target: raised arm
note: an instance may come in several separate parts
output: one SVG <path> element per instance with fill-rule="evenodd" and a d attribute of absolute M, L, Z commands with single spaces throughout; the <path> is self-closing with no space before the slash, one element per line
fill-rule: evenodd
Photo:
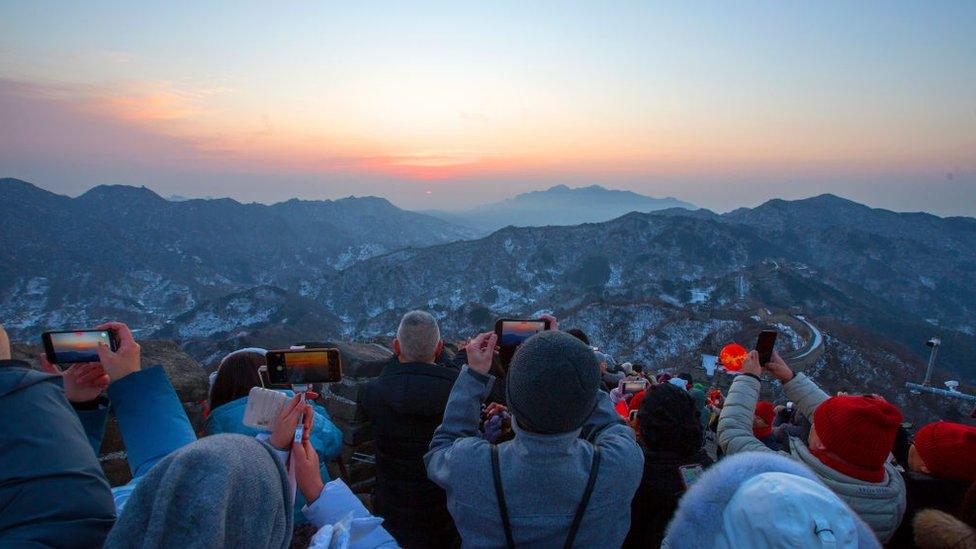
<path fill-rule="evenodd" d="M 756 404 L 758 400 L 761 384 L 758 376 L 761 372 L 757 351 L 752 351 L 743 364 L 742 373 L 733 380 L 720 415 L 718 425 L 718 441 L 725 453 L 730 454 L 752 451 L 772 451 L 754 436 L 752 428 Z"/>
<path fill-rule="evenodd" d="M 111 381 L 108 392 L 121 432 L 133 478 L 137 480 L 163 458 L 177 449 L 196 440 L 196 436 L 174 389 L 161 366 L 155 366 L 141 371 L 140 360 L 140 349 L 127 326 L 121 323 L 109 323 L 98 327 L 114 331 L 119 341 L 118 351 L 113 351 L 101 343 L 99 350 L 100 361 Z"/>
<path fill-rule="evenodd" d="M 469 363 L 464 366 L 453 387 L 446 407 L 442 423 L 436 430 L 432 439 L 429 450 L 424 459 L 430 480 L 442 486 L 446 483 L 450 472 L 450 464 L 457 444 L 468 439 L 484 443 L 479 435 L 478 426 L 480 418 L 481 404 L 488 394 L 494 381 L 494 377 L 488 374 L 497 338 L 494 333 L 485 333 L 472 340 L 467 349 Z"/>

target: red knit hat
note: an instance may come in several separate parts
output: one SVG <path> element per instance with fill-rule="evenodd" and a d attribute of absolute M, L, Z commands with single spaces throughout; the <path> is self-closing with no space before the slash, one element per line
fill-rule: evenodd
<path fill-rule="evenodd" d="M 770 436 L 772 433 L 772 427 L 775 414 L 774 407 L 772 403 L 768 401 L 758 401 L 756 405 L 755 414 L 765 421 L 767 427 L 760 429 L 754 426 L 753 431 L 754 436 L 761 439 Z"/>
<path fill-rule="evenodd" d="M 919 456 L 933 476 L 968 482 L 976 482 L 976 428 L 956 423 L 940 421 L 923 426 L 915 435 L 914 444 Z"/>
<path fill-rule="evenodd" d="M 881 482 L 884 478 L 884 465 L 892 449 L 897 432 L 903 417 L 898 408 L 881 398 L 874 396 L 837 396 L 828 399 L 817 407 L 813 414 L 814 430 L 827 451 L 813 451 L 814 455 L 827 465 L 843 474 L 869 482 Z"/>

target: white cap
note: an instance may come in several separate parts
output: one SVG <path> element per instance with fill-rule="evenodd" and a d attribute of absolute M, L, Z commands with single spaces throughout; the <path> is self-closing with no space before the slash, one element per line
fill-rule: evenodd
<path fill-rule="evenodd" d="M 716 538 L 716 547 L 764 547 L 797 549 L 835 547 L 857 548 L 858 544 L 858 531 L 853 512 L 838 496 L 821 484 L 809 479 L 783 472 L 770 472 L 756 475 L 740 485 L 722 513 L 723 526 Z"/>

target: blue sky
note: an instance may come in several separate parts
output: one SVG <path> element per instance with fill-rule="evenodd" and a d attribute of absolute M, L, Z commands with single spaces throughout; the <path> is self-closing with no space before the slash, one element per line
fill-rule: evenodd
<path fill-rule="evenodd" d="M 146 185 L 165 195 L 225 196 L 258 201 L 378 194 L 408 208 L 463 207 L 554 184 L 601 184 L 655 195 L 671 195 L 720 211 L 774 197 L 794 198 L 830 192 L 891 209 L 976 216 L 976 2 L 659 3 L 651 2 L 435 2 L 281 3 L 211 2 L 59 3 L 0 3 L 0 137 L 0 176 L 18 176 L 55 191 L 76 194 L 100 182 Z"/>

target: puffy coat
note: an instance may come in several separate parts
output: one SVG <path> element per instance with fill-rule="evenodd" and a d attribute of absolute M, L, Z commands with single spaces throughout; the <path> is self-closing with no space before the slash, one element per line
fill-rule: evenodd
<path fill-rule="evenodd" d="M 820 480 L 840 497 L 871 527 L 882 542 L 888 541 L 900 524 L 906 507 L 906 487 L 901 475 L 890 462 L 885 465 L 886 476 L 880 483 L 871 483 L 845 475 L 827 466 L 811 453 L 804 441 L 791 436 L 788 441 L 788 453 L 792 458 L 805 464 L 816 473 Z M 752 425 L 755 406 L 759 396 L 760 380 L 744 375 L 738 375 L 729 390 L 719 421 L 718 432 L 720 445 L 726 454 L 755 451 L 772 451 L 753 435 Z M 801 373 L 782 386 L 785 394 L 805 417 L 812 418 L 814 410 L 829 397 L 811 380 Z"/>
<path fill-rule="evenodd" d="M 362 405 L 365 413 L 372 423 L 376 443 L 377 475 L 373 502 L 375 513 L 385 519 L 384 526 L 403 547 L 444 547 L 456 545 L 459 537 L 447 508 L 445 491 L 428 479 L 423 460 L 435 431 L 441 422 L 450 393 L 459 372 L 451 367 L 425 363 L 395 363 L 386 365 L 380 375 L 365 388 Z"/>

